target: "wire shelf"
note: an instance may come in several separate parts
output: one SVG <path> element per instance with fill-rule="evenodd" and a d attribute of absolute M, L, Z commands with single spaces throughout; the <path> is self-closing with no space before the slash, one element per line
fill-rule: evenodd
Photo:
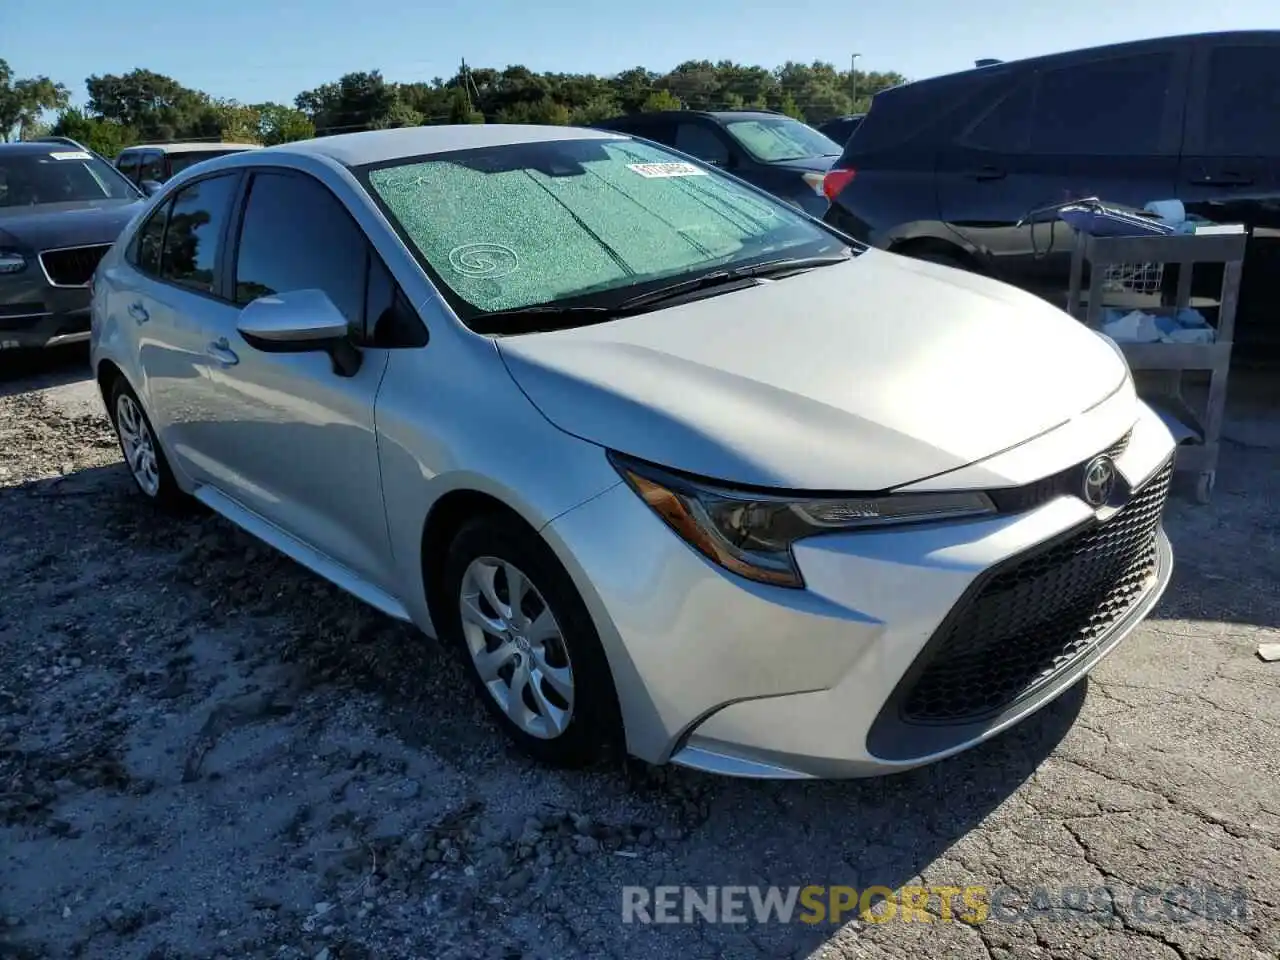
<path fill-rule="evenodd" d="M 1108 264 L 1103 269 L 1103 293 L 1124 293 L 1148 295 L 1160 294 L 1163 286 L 1165 264 L 1162 262 Z"/>

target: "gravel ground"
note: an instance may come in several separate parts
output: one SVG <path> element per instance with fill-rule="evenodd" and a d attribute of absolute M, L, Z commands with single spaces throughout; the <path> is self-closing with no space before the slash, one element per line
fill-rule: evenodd
<path fill-rule="evenodd" d="M 212 516 L 160 517 L 134 494 L 92 386 L 83 380 L 85 355 L 73 351 L 0 372 L 0 958 L 374 958 L 761 957 L 1276 958 L 1280 946 L 1280 666 L 1254 656 L 1259 641 L 1280 639 L 1280 426 L 1266 419 L 1280 399 L 1242 381 L 1213 506 L 1173 502 L 1167 521 L 1180 566 L 1157 615 L 1093 675 L 1050 708 L 979 750 L 921 771 L 877 781 L 795 784 L 733 782 L 636 765 L 571 774 L 543 771 L 508 750 L 475 701 L 457 663 L 434 643 L 366 608 Z M 942 923 L 940 902 L 930 901 L 931 921 L 644 925 L 621 922 L 623 885 L 911 885 L 1005 888 L 1014 906 L 1067 906 L 972 924 Z M 1133 898 L 1134 889 L 1245 891 L 1244 908 L 1224 920 Z M 1063 885 L 1106 890 L 1109 905 L 1068 899 Z"/>

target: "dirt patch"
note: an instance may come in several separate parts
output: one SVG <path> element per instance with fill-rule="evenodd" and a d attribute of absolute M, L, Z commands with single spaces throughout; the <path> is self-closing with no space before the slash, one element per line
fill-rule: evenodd
<path fill-rule="evenodd" d="M 948 763 L 888 780 L 838 784 L 746 784 L 636 766 L 568 774 L 547 771 L 510 752 L 475 700 L 458 663 L 434 642 L 370 610 L 209 514 L 161 517 L 133 492 L 104 415 L 58 399 L 58 385 L 0 395 L 0 957 L 243 958 L 913 956 L 964 957 L 1262 957 L 1280 953 L 1280 904 L 1270 884 L 1280 869 L 1280 670 L 1251 656 L 1258 639 L 1280 635 L 1276 430 L 1248 420 L 1248 441 L 1229 447 L 1214 506 L 1174 505 L 1169 520 L 1179 559 L 1178 579 L 1159 615 L 1101 668 L 1095 681 L 990 745 Z M 1124 888 L 1175 883 L 1248 888 L 1250 914 L 1239 921 L 1181 925 L 1126 915 L 981 924 L 631 925 L 620 922 L 623 884 L 901 884 L 1001 884 L 1024 891 L 1067 883 Z"/>

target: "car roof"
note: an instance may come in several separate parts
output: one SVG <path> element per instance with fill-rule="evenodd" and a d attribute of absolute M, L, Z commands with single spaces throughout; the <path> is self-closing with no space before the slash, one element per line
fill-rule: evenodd
<path fill-rule="evenodd" d="M 1190 34 L 1178 34 L 1068 50 L 1016 60 L 1003 61 L 909 82 L 881 91 L 887 93 L 909 87 L 918 88 L 980 73 L 986 75 L 1005 74 L 1038 67 L 1045 67 L 1079 59 L 1130 53 L 1139 54 L 1148 50 L 1156 50 L 1171 43 L 1207 40 L 1218 42 L 1239 42 L 1243 43 L 1263 41 L 1270 43 L 1280 42 L 1280 30 L 1256 30 L 1252 31 L 1215 31 Z"/>
<path fill-rule="evenodd" d="M 603 140 L 624 138 L 621 134 L 593 129 L 551 125 L 496 124 L 460 124 L 408 127 L 328 136 L 265 148 L 264 153 L 310 154 L 326 157 L 348 166 L 357 166 L 470 149 L 569 140 Z"/>
<path fill-rule="evenodd" d="M 159 150 L 170 153 L 177 153 L 196 152 L 214 150 L 245 150 L 264 149 L 258 144 L 223 142 L 201 142 L 199 143 L 153 143 L 135 144 L 125 148 L 121 152 L 145 150 Z"/>
<path fill-rule="evenodd" d="M 614 117 L 602 122 L 606 124 L 616 121 L 622 123 L 638 125 L 681 117 L 697 116 L 718 119 L 774 119 L 787 115 L 768 110 L 739 109 L 719 110 L 682 110 L 650 111 Z"/>
<path fill-rule="evenodd" d="M 27 154 L 48 154 L 52 152 L 63 152 L 81 149 L 67 144 L 44 141 L 17 141 L 15 142 L 0 142 L 0 152 L 5 152 Z"/>

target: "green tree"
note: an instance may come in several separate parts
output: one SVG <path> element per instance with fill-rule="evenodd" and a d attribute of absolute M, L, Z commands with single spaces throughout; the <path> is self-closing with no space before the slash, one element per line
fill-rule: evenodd
<path fill-rule="evenodd" d="M 259 119 L 258 139 L 267 146 L 313 138 L 316 132 L 313 123 L 300 110 L 277 103 L 269 102 L 254 105 L 253 109 L 257 112 Z"/>
<path fill-rule="evenodd" d="M 51 132 L 56 135 L 69 137 L 107 158 L 114 158 L 124 147 L 138 141 L 134 131 L 113 121 L 91 116 L 76 108 L 68 108 L 60 114 Z"/>
<path fill-rule="evenodd" d="M 418 126 L 424 122 L 421 114 L 406 103 L 398 98 L 392 104 L 385 115 L 375 120 L 371 126 L 376 129 L 383 129 Z"/>
<path fill-rule="evenodd" d="M 788 91 L 784 91 L 778 98 L 774 109 L 793 118 L 801 120 L 806 120 L 805 115 L 798 106 L 792 94 Z"/>
<path fill-rule="evenodd" d="M 612 95 L 606 94 L 591 99 L 570 111 L 570 122 L 575 125 L 586 126 L 623 114 L 621 107 Z"/>
<path fill-rule="evenodd" d="M 640 109 L 645 112 L 654 112 L 683 109 L 683 103 L 668 90 L 662 89 L 653 91 L 644 101 Z"/>
<path fill-rule="evenodd" d="M 568 108 L 547 96 L 535 101 L 518 101 L 498 111 L 496 118 L 499 123 L 534 124 L 567 125 L 571 119 Z"/>
<path fill-rule="evenodd" d="M 299 94 L 295 99 L 295 106 L 307 115 L 320 134 L 353 132 L 385 126 L 397 118 L 396 106 L 399 101 L 397 86 L 387 82 L 378 70 L 347 73 L 336 82 Z"/>
<path fill-rule="evenodd" d="M 16 78 L 6 60 L 0 58 L 0 142 L 30 135 L 30 128 L 39 123 L 42 115 L 46 112 L 65 108 L 69 102 L 69 92 L 64 85 L 52 81 L 46 75 L 27 78 Z"/>
<path fill-rule="evenodd" d="M 207 94 L 185 87 L 172 78 L 139 68 L 122 75 L 89 76 L 86 81 L 90 113 L 133 129 L 141 140 L 169 140 L 206 135 L 192 132 L 211 123 L 207 110 L 213 101 Z"/>
<path fill-rule="evenodd" d="M 485 116 L 481 111 L 475 110 L 465 88 L 459 86 L 455 87 L 451 96 L 448 117 L 451 124 L 472 124 L 485 122 Z"/>

